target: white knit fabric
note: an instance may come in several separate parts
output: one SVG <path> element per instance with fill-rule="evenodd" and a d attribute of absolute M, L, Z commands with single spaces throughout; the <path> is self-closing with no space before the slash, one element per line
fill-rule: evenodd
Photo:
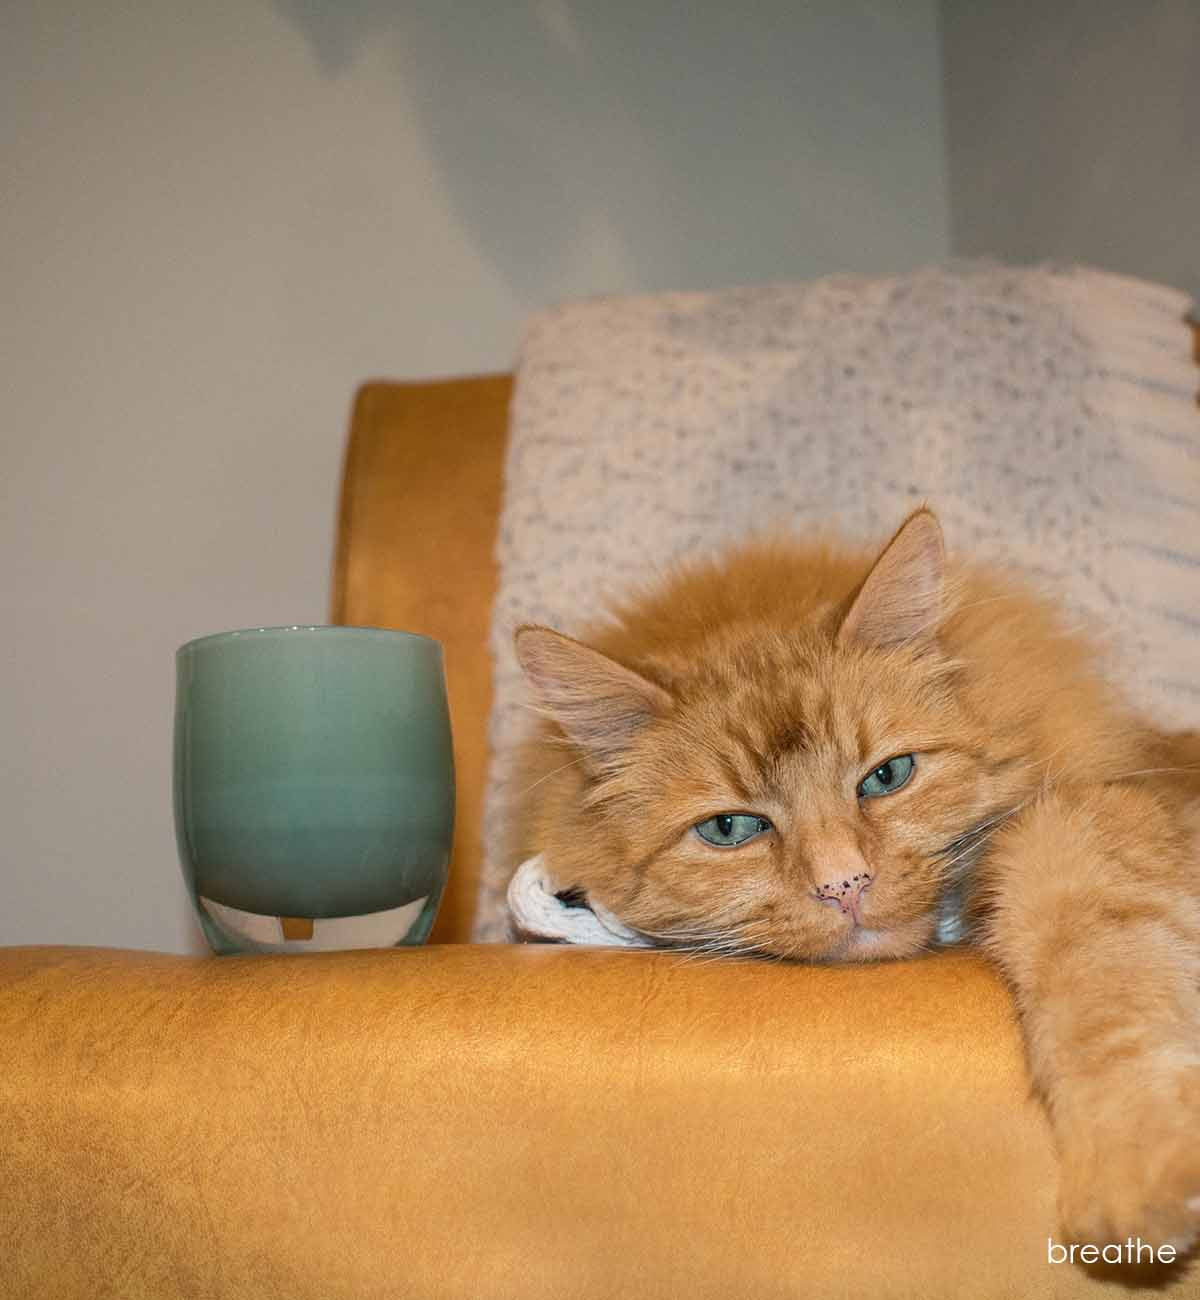
<path fill-rule="evenodd" d="M 761 526 L 784 523 L 796 531 L 835 528 L 852 539 L 884 541 L 907 511 L 926 500 L 939 512 L 951 549 L 1014 565 L 1059 590 L 1074 608 L 1111 628 L 1129 688 L 1159 718 L 1176 726 L 1200 725 L 1200 415 L 1184 293 L 1086 268 L 1019 269 L 969 264 L 886 278 L 838 277 L 802 284 L 580 302 L 542 313 L 528 330 L 517 374 L 498 549 L 500 580 L 492 627 L 495 681 L 484 842 L 494 845 L 505 810 L 513 749 L 532 719 L 512 648 L 512 630 L 522 621 L 543 622 L 570 632 L 595 619 L 607 601 L 688 552 L 709 552 Z M 504 891 L 515 863 L 485 860 L 474 938 L 485 941 L 509 937 Z"/>
<path fill-rule="evenodd" d="M 572 905 L 558 898 L 555 891 L 562 888 L 561 883 L 552 881 L 540 854 L 525 861 L 515 872 L 507 888 L 507 905 L 513 928 L 522 937 L 596 946 L 648 947 L 652 945 L 593 900 L 588 906 Z"/>

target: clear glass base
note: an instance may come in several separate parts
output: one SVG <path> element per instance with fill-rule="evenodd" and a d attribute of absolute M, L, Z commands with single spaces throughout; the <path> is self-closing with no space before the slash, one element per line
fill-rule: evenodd
<path fill-rule="evenodd" d="M 283 918 L 240 910 L 200 896 L 199 920 L 211 947 L 218 954 L 247 953 L 302 953 L 390 947 L 422 943 L 427 936 L 437 910 L 438 897 L 416 899 L 400 907 L 354 917 L 318 918 L 311 921 L 311 938 L 285 938 Z"/>

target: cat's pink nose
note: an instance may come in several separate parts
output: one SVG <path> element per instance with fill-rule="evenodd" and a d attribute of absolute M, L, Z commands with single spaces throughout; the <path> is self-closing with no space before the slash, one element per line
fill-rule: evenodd
<path fill-rule="evenodd" d="M 820 901 L 838 905 L 843 914 L 850 916 L 856 924 L 861 924 L 861 896 L 873 881 L 869 872 L 863 872 L 844 878 L 826 880 L 816 885 L 815 895 Z"/>

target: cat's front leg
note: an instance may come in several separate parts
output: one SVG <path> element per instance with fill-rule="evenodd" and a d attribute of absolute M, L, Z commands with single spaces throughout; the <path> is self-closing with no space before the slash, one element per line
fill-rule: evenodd
<path fill-rule="evenodd" d="M 1060 1209 L 1063 1228 L 1075 1241 L 1105 1243 L 1134 1237 L 1184 1248 L 1200 1231 L 1200 865 L 1190 833 L 1148 790 L 1115 786 L 1058 788 L 1045 792 L 995 836 L 980 875 L 985 942 L 1015 989 L 1035 1084 L 1047 1103 L 1061 1158 Z"/>

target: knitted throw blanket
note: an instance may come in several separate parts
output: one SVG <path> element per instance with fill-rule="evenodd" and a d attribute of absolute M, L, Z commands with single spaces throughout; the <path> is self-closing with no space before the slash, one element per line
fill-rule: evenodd
<path fill-rule="evenodd" d="M 1086 268 L 1021 269 L 968 264 L 888 278 L 836 277 L 809 283 L 580 302 L 542 313 L 529 326 L 517 374 L 498 549 L 500 579 L 492 626 L 495 684 L 484 843 L 496 844 L 507 804 L 513 749 L 533 720 L 510 642 L 517 623 L 536 620 L 572 633 L 596 619 L 607 601 L 687 553 L 712 550 L 763 525 L 834 529 L 855 540 L 885 541 L 907 511 L 926 500 L 938 511 L 951 549 L 1012 566 L 1059 591 L 1075 610 L 1110 629 L 1116 667 L 1138 702 L 1170 726 L 1200 725 L 1200 416 L 1184 293 Z M 510 937 L 504 890 L 516 864 L 485 859 L 474 937 L 483 942 Z"/>

